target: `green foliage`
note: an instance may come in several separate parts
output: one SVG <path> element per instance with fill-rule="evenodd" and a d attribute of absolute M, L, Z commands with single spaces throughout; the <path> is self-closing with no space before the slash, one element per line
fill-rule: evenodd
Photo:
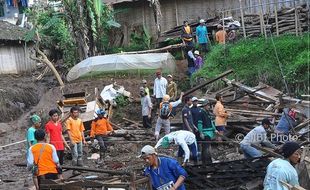
<path fill-rule="evenodd" d="M 271 38 L 266 39 L 264 38 L 242 40 L 235 44 L 229 44 L 225 46 L 219 45 L 215 46 L 209 54 L 207 54 L 207 58 L 203 67 L 199 72 L 194 75 L 194 77 L 202 77 L 211 78 L 229 69 L 234 69 L 237 79 L 244 79 L 246 84 L 251 85 L 257 85 L 259 81 L 273 86 L 281 90 L 284 90 L 283 79 L 280 70 L 278 61 L 276 57 L 275 49 L 282 64 L 282 68 L 287 82 L 292 92 L 293 90 L 301 92 L 308 89 L 295 89 L 302 84 L 308 84 L 309 76 L 309 70 L 308 66 L 309 62 L 309 34 L 305 34 L 299 37 L 289 35 L 277 37 L 273 37 L 275 48 L 274 47 Z"/>
<path fill-rule="evenodd" d="M 129 102 L 128 98 L 123 95 L 120 95 L 115 98 L 115 102 L 117 103 L 117 106 L 122 107 L 124 107 L 128 105 L 129 103 Z"/>

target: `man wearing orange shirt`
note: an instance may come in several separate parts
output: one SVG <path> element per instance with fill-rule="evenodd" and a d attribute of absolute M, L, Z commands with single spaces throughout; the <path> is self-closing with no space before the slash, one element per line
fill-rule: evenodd
<path fill-rule="evenodd" d="M 61 174 L 61 170 L 59 166 L 59 160 L 54 146 L 45 142 L 45 134 L 44 130 L 38 128 L 35 132 L 35 138 L 38 142 L 38 143 L 30 147 L 28 152 L 27 159 L 27 167 L 33 171 L 34 176 L 36 176 L 38 180 L 38 184 L 35 184 L 37 190 L 39 189 L 41 179 L 54 179 L 52 180 L 58 179 L 58 174 Z M 38 169 L 33 169 L 36 168 Z"/>
<path fill-rule="evenodd" d="M 112 134 L 113 133 L 113 129 L 111 125 L 108 120 L 104 117 L 105 113 L 106 112 L 102 109 L 100 109 L 96 111 L 96 113 L 98 117 L 92 121 L 91 125 L 91 129 L 90 136 L 93 142 L 93 138 L 96 138 L 98 141 L 100 148 L 100 159 L 103 159 L 104 153 L 106 151 L 106 147 L 104 141 L 105 141 L 105 137 Z"/>
<path fill-rule="evenodd" d="M 82 160 L 83 152 L 83 144 L 87 144 L 86 143 L 84 136 L 84 126 L 82 121 L 79 117 L 80 110 L 79 107 L 75 106 L 70 109 L 70 113 L 71 115 L 66 122 L 66 125 L 69 138 L 71 143 L 72 163 L 73 166 L 83 166 L 83 158 Z"/>
<path fill-rule="evenodd" d="M 227 35 L 226 31 L 225 31 L 223 26 L 219 24 L 218 27 L 217 25 L 218 31 L 216 33 L 216 42 L 218 42 L 220 44 L 225 44 L 226 39 Z"/>
<path fill-rule="evenodd" d="M 213 112 L 215 116 L 215 122 L 216 130 L 220 133 L 218 134 L 223 135 L 225 130 L 225 128 L 227 124 L 227 119 L 229 115 L 224 108 L 223 103 L 222 105 L 223 99 L 221 95 L 222 94 L 216 94 L 216 97 L 215 97 L 217 101 L 214 108 Z M 221 140 L 221 138 L 218 138 L 218 140 Z"/>

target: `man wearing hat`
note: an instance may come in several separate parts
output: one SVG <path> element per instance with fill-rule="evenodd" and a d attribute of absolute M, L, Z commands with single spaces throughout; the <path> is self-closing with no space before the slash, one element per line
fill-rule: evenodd
<path fill-rule="evenodd" d="M 267 147 L 275 149 L 277 147 L 274 145 L 268 140 L 266 131 L 272 124 L 268 118 L 264 118 L 261 125 L 256 127 L 249 132 L 240 143 L 240 147 L 244 154 L 245 158 L 250 158 L 261 157 L 262 155 L 262 153 L 258 150 L 250 145 L 254 144 L 257 145 L 261 144 Z"/>
<path fill-rule="evenodd" d="M 144 171 L 144 175 L 150 177 L 153 189 L 160 190 L 185 190 L 185 186 L 183 183 L 187 175 L 186 171 L 180 165 L 176 160 L 170 158 L 164 157 L 158 157 L 157 153 L 153 147 L 149 145 L 145 145 L 141 150 L 141 155 L 138 156 L 143 159 L 148 166 L 146 167 Z"/>
<path fill-rule="evenodd" d="M 142 115 L 143 123 L 143 127 L 147 128 L 151 128 L 151 117 L 152 105 L 153 107 L 150 96 L 147 93 L 144 88 L 145 87 L 140 87 L 141 104 L 142 108 Z"/>
<path fill-rule="evenodd" d="M 210 150 L 210 144 L 207 142 L 213 140 L 218 132 L 216 129 L 214 122 L 212 120 L 211 114 L 209 110 L 209 102 L 206 98 L 202 103 L 201 106 L 202 106 L 201 111 L 201 116 L 199 120 L 198 119 L 197 127 L 200 134 L 200 138 L 202 142 L 201 156 L 202 164 L 205 164 L 212 163 L 211 155 Z"/>
<path fill-rule="evenodd" d="M 203 60 L 201 56 L 200 57 L 200 53 L 197 49 L 195 52 L 194 50 L 194 55 L 196 59 L 195 58 L 194 64 L 195 62 L 195 72 L 196 72 L 200 69 L 202 68 L 203 64 Z"/>
<path fill-rule="evenodd" d="M 196 39 L 199 45 L 200 50 L 205 53 L 207 52 L 208 32 L 207 28 L 205 24 L 205 20 L 204 19 L 200 19 L 200 25 L 196 27 Z"/>
<path fill-rule="evenodd" d="M 35 139 L 35 135 L 34 135 L 36 130 L 40 128 L 41 124 L 41 119 L 37 114 L 33 114 L 30 118 L 32 125 L 27 131 L 26 140 L 27 138 L 27 150 L 33 145 L 37 143 L 37 140 Z"/>
<path fill-rule="evenodd" d="M 173 79 L 172 75 L 168 74 L 170 75 L 167 75 L 168 82 L 167 93 L 170 97 L 171 100 L 174 101 L 176 100 L 177 92 L 177 85 L 173 80 Z"/>
<path fill-rule="evenodd" d="M 156 73 L 156 79 L 154 81 L 153 93 L 153 97 L 157 98 L 156 99 L 156 108 L 158 108 L 160 103 L 162 102 L 162 100 L 163 96 L 167 94 L 167 90 L 166 92 L 167 86 L 168 84 L 166 79 L 164 77 L 163 78 L 161 73 L 162 72 L 158 71 Z"/>
<path fill-rule="evenodd" d="M 179 146 L 178 155 L 178 157 L 182 159 L 183 155 L 184 157 L 182 166 L 185 166 L 187 162 L 189 162 L 190 155 L 190 151 L 192 154 L 193 160 L 196 165 L 198 160 L 197 143 L 196 138 L 194 134 L 191 132 L 183 130 L 178 130 L 180 131 L 175 131 L 168 134 L 163 137 L 159 140 L 155 146 L 156 149 L 161 146 L 164 148 L 168 148 L 170 144 L 174 142 L 175 144 Z"/>
<path fill-rule="evenodd" d="M 298 143 L 294 142 L 286 142 L 283 146 L 281 150 L 284 158 L 279 158 L 275 160 L 274 160 L 268 165 L 267 169 L 267 173 L 264 180 L 264 190 L 284 190 L 289 189 L 281 182 L 284 182 L 291 185 L 295 187 L 299 186 L 298 175 L 296 170 L 294 167 L 300 160 L 300 153 L 299 151 L 300 147 Z"/>

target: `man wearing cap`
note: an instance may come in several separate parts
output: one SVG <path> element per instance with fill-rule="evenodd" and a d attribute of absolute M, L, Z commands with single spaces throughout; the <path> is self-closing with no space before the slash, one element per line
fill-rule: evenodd
<path fill-rule="evenodd" d="M 60 120 L 59 119 L 59 114 L 57 109 L 53 109 L 49 111 L 50 120 L 45 126 L 45 130 L 47 135 L 46 140 L 46 142 L 52 144 L 56 149 L 59 160 L 60 165 L 63 165 L 64 152 L 65 146 L 70 150 L 70 148 L 67 143 L 62 133 L 62 125 Z"/>
<path fill-rule="evenodd" d="M 30 118 L 32 125 L 30 128 L 28 128 L 26 137 L 27 141 L 27 149 L 28 149 L 33 145 L 37 143 L 37 140 L 36 140 L 34 135 L 36 130 L 40 128 L 41 124 L 41 119 L 37 114 L 33 114 Z"/>
<path fill-rule="evenodd" d="M 147 95 L 147 93 L 143 87 L 141 87 L 140 90 L 141 101 L 142 111 L 143 127 L 147 128 L 151 128 L 151 117 L 152 103 L 149 95 Z"/>
<path fill-rule="evenodd" d="M 208 52 L 207 51 L 207 43 L 208 32 L 207 28 L 205 24 L 205 20 L 204 19 L 200 19 L 200 25 L 196 27 L 196 39 L 199 45 L 200 50 L 204 53 Z"/>
<path fill-rule="evenodd" d="M 294 142 L 287 142 L 283 145 L 282 150 L 282 154 L 284 158 L 279 158 L 275 160 L 274 160 L 268 165 L 267 169 L 267 173 L 264 180 L 264 190 L 285 190 L 289 189 L 281 182 L 284 182 L 295 187 L 300 185 L 299 184 L 298 175 L 296 170 L 294 167 L 300 160 L 300 150 L 299 152 L 300 147 L 298 143 Z"/>
<path fill-rule="evenodd" d="M 161 128 L 163 125 L 165 132 L 165 134 L 169 134 L 170 132 L 170 120 L 172 109 L 176 107 L 180 104 L 182 103 L 183 94 L 185 93 L 181 92 L 179 100 L 173 102 L 169 102 L 170 98 L 170 96 L 169 95 L 165 95 L 163 98 L 163 100 L 160 104 L 160 106 L 158 118 L 156 122 L 155 131 L 155 137 L 156 141 L 158 141 L 160 133 Z"/>
<path fill-rule="evenodd" d="M 147 80 L 143 79 L 142 82 L 142 86 L 147 94 L 149 97 L 150 95 L 149 89 L 147 84 Z"/>
<path fill-rule="evenodd" d="M 267 129 L 272 125 L 268 118 L 264 118 L 261 125 L 256 127 L 249 132 L 240 143 L 240 147 L 244 154 L 245 158 L 250 158 L 261 157 L 262 155 L 262 153 L 258 150 L 250 145 L 253 145 L 251 144 L 257 145 L 261 144 L 267 147 L 275 149 L 277 147 L 274 145 L 268 140 L 266 130 Z"/>
<path fill-rule="evenodd" d="M 194 125 L 193 120 L 193 119 L 190 107 L 192 105 L 192 101 L 191 97 L 188 96 L 184 98 L 185 104 L 185 105 L 182 110 L 182 116 L 183 126 L 183 130 L 186 130 L 192 132 L 198 131 L 197 127 Z"/>
<path fill-rule="evenodd" d="M 97 118 L 94 119 L 91 124 L 91 129 L 90 136 L 93 143 L 93 139 L 96 138 L 98 141 L 100 148 L 100 159 L 103 159 L 105 151 L 106 151 L 105 141 L 107 136 L 112 134 L 113 133 L 113 129 L 111 125 L 108 120 L 104 117 L 105 115 L 105 111 L 102 109 L 100 109 L 96 111 Z"/>
<path fill-rule="evenodd" d="M 168 74 L 170 75 L 167 75 L 168 83 L 167 92 L 169 93 L 167 93 L 170 97 L 171 100 L 174 101 L 176 100 L 177 92 L 177 85 L 173 80 L 173 79 L 172 75 Z"/>
<path fill-rule="evenodd" d="M 201 111 L 201 116 L 199 120 L 198 121 L 197 127 L 200 134 L 201 142 L 202 140 L 202 145 L 201 156 L 202 164 L 207 164 L 212 163 L 212 161 L 210 151 L 210 144 L 207 142 L 213 140 L 218 132 L 215 127 L 215 125 L 213 121 L 212 120 L 211 113 L 209 110 L 209 102 L 207 99 L 203 101 L 201 105 L 202 106 Z"/>
<path fill-rule="evenodd" d="M 139 157 L 143 159 L 148 166 L 146 167 L 144 171 L 144 175 L 150 177 L 153 189 L 160 190 L 185 190 L 185 186 L 183 182 L 187 176 L 187 174 L 185 170 L 180 165 L 176 160 L 170 158 L 157 156 L 157 153 L 153 147 L 149 145 L 145 145 L 141 150 L 141 154 Z"/>
<path fill-rule="evenodd" d="M 201 56 L 200 57 L 200 53 L 197 49 L 195 52 L 194 50 L 194 55 L 196 59 L 195 58 L 194 64 L 195 62 L 195 72 L 196 72 L 200 69 L 201 69 L 203 64 L 203 60 Z"/>
<path fill-rule="evenodd" d="M 153 93 L 153 97 L 157 98 L 156 99 L 156 108 L 160 107 L 159 106 L 160 102 L 162 102 L 162 100 L 163 96 L 167 94 L 166 90 L 167 88 L 167 84 L 168 86 L 167 80 L 163 77 L 162 76 L 160 71 L 157 71 L 156 74 L 156 79 L 154 81 Z"/>
<path fill-rule="evenodd" d="M 170 143 L 174 143 L 179 146 L 178 155 L 179 159 L 180 158 L 184 157 L 182 166 L 185 166 L 187 162 L 189 162 L 190 155 L 190 151 L 192 154 L 193 160 L 195 164 L 197 164 L 198 158 L 197 159 L 198 155 L 197 143 L 195 135 L 191 132 L 183 130 L 179 130 L 179 131 L 172 132 L 166 135 L 158 141 L 156 145 L 155 144 L 155 149 L 156 149 L 161 146 L 164 148 L 168 148 Z"/>

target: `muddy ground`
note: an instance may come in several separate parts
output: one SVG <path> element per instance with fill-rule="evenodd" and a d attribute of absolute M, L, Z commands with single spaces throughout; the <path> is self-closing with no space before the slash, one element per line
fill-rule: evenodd
<path fill-rule="evenodd" d="M 135 76 L 128 76 L 116 78 L 97 78 L 77 81 L 67 84 L 65 88 L 60 89 L 52 76 L 47 76 L 41 81 L 35 81 L 32 76 L 1 76 L 0 83 L 0 122 L 0 146 L 24 140 L 27 128 L 29 127 L 29 115 L 34 112 L 38 113 L 43 119 L 43 123 L 48 119 L 47 114 L 49 110 L 56 107 L 56 101 L 62 99 L 62 93 L 70 93 L 84 91 L 89 94 L 88 99 L 93 101 L 94 95 L 94 88 L 96 87 L 102 90 L 104 86 L 115 82 L 120 85 L 124 86 L 126 90 L 130 91 L 134 97 L 138 97 L 138 91 L 142 77 L 139 78 Z M 29 189 L 33 186 L 31 175 L 25 168 L 15 166 L 14 164 L 21 163 L 25 163 L 26 146 L 24 142 L 19 144 L 1 149 L 0 164 L 0 189 L 12 189 L 16 190 Z M 119 169 L 132 171 L 136 170 L 138 174 L 142 172 L 143 164 L 140 159 L 136 158 L 140 150 L 146 143 L 141 143 L 120 142 L 116 143 L 111 143 L 103 163 L 99 164 L 92 160 L 88 160 L 87 157 L 91 156 L 90 148 L 85 148 L 85 163 L 88 167 L 117 170 Z M 136 121 L 140 121 L 140 107 L 139 103 L 131 103 L 122 110 L 122 116 L 113 118 L 111 122 L 118 123 L 123 122 L 118 118 L 126 117 Z M 215 160 L 235 159 L 241 156 L 230 146 L 227 145 L 214 148 L 213 156 Z M 178 62 L 176 82 L 180 83 L 186 81 L 184 73 L 184 62 Z M 160 152 L 173 157 L 176 153 L 176 146 L 169 150 L 163 150 Z M 143 77 L 149 81 L 153 81 L 155 76 L 152 75 Z M 98 175 L 99 174 L 84 173 L 80 176 Z M 223 156 L 222 151 L 230 154 L 230 157 Z M 65 160 L 65 165 L 70 165 L 70 160 Z M 64 175 L 71 176 L 68 172 Z"/>

